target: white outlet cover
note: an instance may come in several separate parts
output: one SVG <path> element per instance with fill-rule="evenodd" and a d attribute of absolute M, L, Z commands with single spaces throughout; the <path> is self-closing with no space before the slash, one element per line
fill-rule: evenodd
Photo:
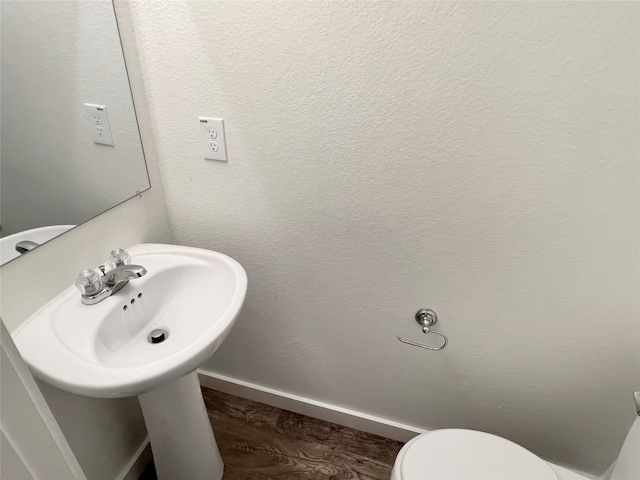
<path fill-rule="evenodd" d="M 85 103 L 84 105 L 90 134 L 94 143 L 112 146 L 114 145 L 107 112 L 107 107 L 103 105 Z"/>
<path fill-rule="evenodd" d="M 202 154 L 205 159 L 223 161 L 228 162 L 224 126 L 224 120 L 220 118 L 206 117 L 198 117 L 200 128 L 200 141 L 202 148 Z"/>

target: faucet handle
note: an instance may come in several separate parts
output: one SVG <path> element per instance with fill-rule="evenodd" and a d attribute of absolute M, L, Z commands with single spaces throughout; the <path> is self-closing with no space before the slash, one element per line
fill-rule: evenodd
<path fill-rule="evenodd" d="M 117 267 L 131 264 L 131 257 L 126 250 L 119 248 L 115 248 L 117 249 L 112 250 L 107 261 L 107 265 L 112 269 Z"/>
<path fill-rule="evenodd" d="M 75 286 L 83 295 L 88 296 L 98 295 L 103 289 L 103 284 L 101 276 L 94 270 L 86 269 L 79 273 L 76 279 Z"/>

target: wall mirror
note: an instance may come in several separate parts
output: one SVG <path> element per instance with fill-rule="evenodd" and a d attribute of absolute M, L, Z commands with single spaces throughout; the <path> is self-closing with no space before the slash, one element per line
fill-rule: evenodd
<path fill-rule="evenodd" d="M 113 5 L 110 0 L 88 1 L 81 0 L 47 1 L 4 0 L 0 2 L 1 94 L 0 121 L 0 264 L 16 259 L 39 245 L 150 188 L 150 184 Z"/>

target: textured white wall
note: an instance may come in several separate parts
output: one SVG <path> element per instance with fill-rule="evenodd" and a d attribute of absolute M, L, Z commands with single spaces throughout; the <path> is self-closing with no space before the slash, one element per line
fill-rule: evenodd
<path fill-rule="evenodd" d="M 134 195 L 136 191 L 147 189 L 149 184 L 112 4 L 109 0 L 90 1 L 21 1 L 3 0 L 1 37 L 2 155 L 1 181 L 3 236 L 35 227 L 57 224 L 79 224 Z M 83 103 L 106 104 L 114 141 L 114 147 L 94 144 L 89 129 Z"/>
<path fill-rule="evenodd" d="M 15 261 L 0 267 L 0 315 L 10 331 L 14 330 L 41 306 L 70 285 L 80 270 L 103 263 L 110 250 L 117 247 L 125 247 L 142 242 L 171 243 L 164 197 L 142 84 L 139 75 L 140 70 L 127 8 L 118 8 L 119 23 L 126 41 L 124 45 L 146 153 L 152 187 L 139 198 L 134 198 L 59 237 Z M 40 388 L 85 474 L 90 480 L 113 480 L 119 478 L 146 437 L 146 431 L 137 398 L 113 400 L 92 399 L 71 394 L 39 382 Z"/>
<path fill-rule="evenodd" d="M 640 384 L 638 191 L 639 37 L 638 3 L 260 2 L 186 2 L 153 0 L 133 3 L 135 27 L 171 224 L 177 243 L 215 249 L 241 261 L 251 279 L 246 306 L 231 336 L 205 367 L 238 378 L 427 428 L 458 427 L 481 429 L 508 437 L 549 460 L 599 474 L 614 460 L 633 417 L 630 395 Z M 419 306 L 435 308 L 451 344 L 436 354 L 400 344 L 394 334 L 426 341 L 412 318 Z M 206 162 L 199 157 L 197 115 L 225 118 L 230 163 Z"/>

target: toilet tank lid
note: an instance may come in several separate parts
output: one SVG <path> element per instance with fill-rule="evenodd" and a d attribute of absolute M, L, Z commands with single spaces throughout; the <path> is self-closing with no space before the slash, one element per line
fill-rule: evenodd
<path fill-rule="evenodd" d="M 558 480 L 557 475 L 549 464 L 524 448 L 504 438 L 483 432 L 460 429 L 442 429 L 421 435 L 408 444 L 401 461 L 402 480 L 459 480 L 463 479 L 520 480 Z"/>

